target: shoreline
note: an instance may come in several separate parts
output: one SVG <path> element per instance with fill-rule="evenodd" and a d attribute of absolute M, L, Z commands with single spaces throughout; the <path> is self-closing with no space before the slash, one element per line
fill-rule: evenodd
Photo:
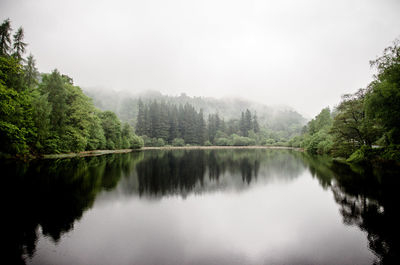
<path fill-rule="evenodd" d="M 143 147 L 139 149 L 129 149 L 107 150 L 100 150 L 86 151 L 75 153 L 51 154 L 47 154 L 33 158 L 34 159 L 54 159 L 67 158 L 80 157 L 97 156 L 109 154 L 122 153 L 127 153 L 140 151 L 153 150 L 204 150 L 221 149 L 219 150 L 226 149 L 263 149 L 286 150 L 293 150 L 302 152 L 305 150 L 301 148 L 278 146 L 166 146 L 162 147 Z"/>
<path fill-rule="evenodd" d="M 140 149 L 134 149 L 137 150 L 194 150 L 198 149 L 200 150 L 221 149 L 276 149 L 289 150 L 304 151 L 304 149 L 300 148 L 293 147 L 277 146 L 262 146 L 256 145 L 254 146 L 174 146 L 154 147 L 144 147 Z"/>

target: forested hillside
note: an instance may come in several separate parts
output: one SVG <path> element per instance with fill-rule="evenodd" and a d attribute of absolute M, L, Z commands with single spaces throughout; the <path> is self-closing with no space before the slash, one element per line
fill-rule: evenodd
<path fill-rule="evenodd" d="M 189 103 L 179 106 L 169 103 L 153 101 L 148 103 L 144 103 L 139 99 L 139 107 L 136 126 L 136 133 L 144 138 L 145 145 L 150 146 L 162 146 L 166 144 L 171 144 L 177 146 L 182 146 L 186 144 L 195 145 L 243 145 L 268 144 L 267 140 L 275 141 L 269 138 L 265 131 L 261 131 L 258 123 L 257 116 L 252 114 L 248 109 L 241 113 L 240 119 L 233 119 L 226 121 L 220 118 L 218 114 L 209 114 L 206 119 L 201 108 L 199 112 Z"/>
<path fill-rule="evenodd" d="M 397 39 L 393 45 L 386 48 L 381 56 L 369 63 L 375 68 L 377 72 L 373 80 L 366 88 L 360 89 L 356 93 L 344 95 L 339 105 L 332 111 L 328 108 L 323 109 L 317 116 L 308 123 L 301 136 L 294 137 L 290 141 L 290 145 L 303 147 L 311 154 L 328 154 L 337 157 L 346 158 L 348 162 L 358 162 L 382 159 L 400 161 L 400 43 Z"/>
<path fill-rule="evenodd" d="M 139 100 L 146 104 L 155 101 L 161 103 L 170 104 L 178 106 L 188 104 L 194 107 L 198 113 L 202 109 L 205 119 L 211 114 L 218 114 L 220 118 L 226 121 L 231 120 L 239 120 L 242 112 L 249 110 L 257 116 L 260 127 L 264 128 L 269 135 L 268 137 L 277 141 L 284 141 L 295 135 L 300 134 L 302 128 L 306 123 L 306 119 L 299 113 L 287 107 L 271 107 L 242 99 L 232 98 L 222 99 L 218 99 L 206 97 L 191 97 L 183 93 L 178 96 L 168 96 L 156 91 L 150 91 L 137 94 L 122 91 L 120 92 L 105 89 L 93 88 L 84 88 L 84 92 L 93 99 L 94 105 L 103 110 L 110 110 L 115 112 L 124 121 L 129 122 L 132 126 L 136 125 L 139 106 Z"/>
<path fill-rule="evenodd" d="M 0 27 L 0 153 L 6 154 L 19 155 L 68 152 L 100 149 L 138 148 L 143 145 L 142 140 L 134 134 L 133 128 L 127 123 L 122 124 L 115 114 L 110 111 L 102 112 L 93 105 L 92 100 L 83 93 L 80 87 L 74 85 L 72 79 L 56 70 L 49 74 L 40 74 L 36 66 L 34 57 L 30 54 L 26 59 L 24 56 L 27 45 L 24 41 L 24 31 L 21 27 L 12 35 L 11 21 L 7 18 Z"/>

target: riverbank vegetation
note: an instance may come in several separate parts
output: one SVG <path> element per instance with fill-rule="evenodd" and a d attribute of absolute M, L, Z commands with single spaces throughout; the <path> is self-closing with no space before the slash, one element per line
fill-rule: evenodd
<path fill-rule="evenodd" d="M 356 93 L 344 95 L 339 105 L 332 111 L 328 108 L 323 109 L 320 113 L 305 126 L 300 136 L 293 137 L 289 142 L 289 146 L 302 147 L 311 154 L 327 154 L 336 157 L 345 158 L 347 162 L 358 162 L 376 160 L 391 160 L 400 162 L 400 43 L 397 39 L 390 47 L 386 48 L 381 56 L 369 63 L 375 68 L 377 72 L 372 82 L 365 88 L 359 89 Z"/>
<path fill-rule="evenodd" d="M 33 56 L 24 57 L 27 45 L 24 41 L 24 30 L 20 27 L 12 34 L 11 22 L 8 18 L 0 25 L 0 128 L 1 154 L 21 156 L 66 153 L 99 150 L 135 149 L 140 147 L 187 146 L 285 146 L 301 148 L 311 154 L 326 154 L 344 159 L 348 162 L 359 162 L 367 160 L 389 160 L 400 161 L 400 45 L 398 41 L 384 50 L 383 55 L 371 62 L 371 66 L 376 68 L 377 73 L 370 84 L 354 93 L 344 95 L 339 105 L 333 109 L 325 108 L 313 119 L 305 125 L 304 119 L 300 114 L 289 110 L 273 112 L 266 107 L 255 106 L 243 101 L 238 101 L 234 104 L 209 98 L 192 98 L 185 95 L 174 97 L 158 94 L 141 98 L 128 98 L 124 101 L 114 100 L 113 105 L 100 96 L 93 94 L 94 101 L 101 105 L 110 107 L 101 110 L 94 105 L 93 100 L 84 93 L 80 87 L 75 85 L 72 78 L 55 70 L 50 73 L 39 73 Z M 119 116 L 109 109 L 116 109 Z M 114 97 L 105 97 L 112 101 Z"/>
<path fill-rule="evenodd" d="M 171 108 L 175 108 L 182 113 L 179 109 L 192 108 L 199 114 L 201 109 L 206 126 L 211 122 L 211 132 L 217 123 L 222 126 L 219 130 L 224 130 L 228 137 L 233 134 L 248 137 L 240 124 L 242 121 L 242 114 L 248 115 L 247 109 L 251 112 L 251 119 L 256 119 L 258 124 L 260 136 L 255 140 L 261 143 L 262 137 L 267 145 L 281 145 L 292 137 L 300 134 L 302 127 L 306 124 L 307 120 L 300 114 L 289 107 L 281 106 L 269 106 L 240 98 L 218 98 L 189 96 L 182 92 L 179 96 L 165 95 L 157 91 L 147 91 L 143 92 L 127 91 L 114 91 L 110 89 L 104 89 L 92 87 L 93 88 L 84 88 L 84 92 L 93 99 L 94 105 L 103 110 L 111 110 L 116 113 L 121 120 L 135 127 L 137 123 L 142 124 L 140 120 L 144 111 L 139 116 L 139 109 L 143 110 L 143 106 L 151 107 L 153 115 L 161 108 L 165 111 L 160 115 L 167 115 L 167 109 Z M 167 116 L 175 115 L 176 111 L 172 110 Z M 148 132 L 144 134 L 151 138 L 155 138 Z M 169 142 L 164 140 L 165 144 L 172 144 Z M 154 106 L 155 101 L 159 106 Z M 212 139 L 205 139 L 208 140 L 213 143 Z M 257 133 L 257 126 L 254 131 Z"/>
<path fill-rule="evenodd" d="M 34 154 L 77 152 L 87 150 L 106 149 L 139 148 L 143 145 L 141 138 L 136 135 L 132 127 L 126 123 L 122 123 L 112 111 L 101 111 L 94 106 L 91 99 L 82 92 L 81 88 L 73 84 L 73 79 L 55 70 L 51 73 L 39 73 L 33 56 L 24 57 L 27 44 L 24 41 L 24 30 L 20 27 L 11 38 L 12 30 L 10 20 L 6 19 L 0 26 L 0 140 L 1 144 L 0 152 L 4 154 L 23 156 Z"/>
<path fill-rule="evenodd" d="M 203 110 L 197 111 L 192 105 L 188 104 L 178 106 L 171 103 L 153 101 L 146 104 L 139 100 L 139 107 L 136 128 L 136 133 L 142 136 L 144 140 L 145 146 L 160 146 L 171 145 L 175 146 L 196 145 L 205 145 L 209 146 L 213 145 L 222 146 L 240 146 L 259 145 L 263 144 L 262 140 L 267 138 L 261 132 L 256 114 L 252 114 L 248 109 L 241 113 L 240 118 L 227 121 L 221 118 L 218 113 L 214 114 L 209 114 L 207 121 L 204 117 Z"/>

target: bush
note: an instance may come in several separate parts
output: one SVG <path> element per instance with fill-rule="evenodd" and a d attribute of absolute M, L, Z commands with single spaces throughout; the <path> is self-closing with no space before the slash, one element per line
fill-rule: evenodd
<path fill-rule="evenodd" d="M 106 143 L 106 148 L 110 150 L 111 150 L 115 149 L 115 145 L 113 141 L 110 139 L 108 139 Z"/>
<path fill-rule="evenodd" d="M 276 143 L 276 141 L 274 139 L 270 138 L 265 140 L 265 145 L 272 145 Z"/>
<path fill-rule="evenodd" d="M 221 137 L 222 138 L 218 138 L 215 140 L 215 144 L 218 146 L 227 146 L 231 145 L 229 139 Z"/>
<path fill-rule="evenodd" d="M 184 139 L 180 138 L 175 138 L 174 140 L 173 138 L 172 145 L 173 146 L 184 146 L 185 144 Z"/>
<path fill-rule="evenodd" d="M 232 137 L 232 145 L 237 146 L 246 146 L 253 145 L 255 144 L 255 140 L 248 137 L 244 137 L 234 134 L 230 137 Z"/>
<path fill-rule="evenodd" d="M 139 149 L 144 146 L 144 142 L 142 138 L 140 136 L 134 135 L 131 140 L 130 144 L 130 148 L 135 149 Z"/>
<path fill-rule="evenodd" d="M 165 142 L 162 138 L 158 138 L 155 143 L 157 144 L 154 146 L 161 147 L 165 146 Z"/>

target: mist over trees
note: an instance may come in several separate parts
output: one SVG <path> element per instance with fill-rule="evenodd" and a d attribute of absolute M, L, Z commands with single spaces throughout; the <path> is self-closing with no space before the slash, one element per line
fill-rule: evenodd
<path fill-rule="evenodd" d="M 177 105 L 169 103 L 153 101 L 146 103 L 139 99 L 138 105 L 139 107 L 137 116 L 136 133 L 144 138 L 145 145 L 150 146 L 161 146 L 168 144 L 181 146 L 186 144 L 195 145 L 247 145 L 259 143 L 256 137 L 263 138 L 263 136 L 259 135 L 260 129 L 257 119 L 257 116 L 252 114 L 248 109 L 241 113 L 241 119 L 232 119 L 226 122 L 225 120 L 219 117 L 218 113 L 214 114 L 210 114 L 205 119 L 202 108 L 198 111 L 191 105 L 187 103 L 184 105 Z M 237 141 L 238 138 L 242 141 Z"/>
<path fill-rule="evenodd" d="M 93 99 L 94 104 L 100 109 L 114 111 L 123 121 L 127 122 L 133 126 L 136 126 L 138 116 L 140 100 L 144 104 L 149 104 L 154 101 L 165 104 L 174 105 L 178 107 L 181 105 L 189 104 L 198 112 L 202 109 L 204 119 L 207 125 L 209 121 L 209 115 L 218 115 L 219 120 L 224 120 L 227 127 L 227 134 L 230 135 L 234 133 L 242 135 L 242 133 L 238 133 L 239 124 L 241 120 L 241 113 L 247 110 L 251 111 L 252 115 L 256 115 L 257 123 L 255 127 L 255 132 L 262 132 L 264 138 L 271 143 L 281 143 L 286 141 L 292 137 L 300 134 L 302 128 L 306 123 L 306 119 L 298 113 L 288 108 L 282 107 L 271 107 L 241 99 L 219 99 L 204 97 L 192 97 L 188 96 L 184 93 L 178 96 L 169 96 L 153 91 L 144 92 L 139 94 L 132 94 L 125 92 L 117 92 L 109 90 L 104 90 L 96 88 L 85 88 L 84 92 Z"/>
<path fill-rule="evenodd" d="M 42 153 L 76 152 L 85 150 L 127 148 L 137 148 L 142 146 L 142 140 L 135 135 L 129 124 L 122 124 L 114 113 L 102 112 L 95 108 L 90 98 L 86 96 L 78 86 L 74 86 L 72 78 L 62 74 L 55 70 L 49 74 L 39 74 L 34 57 L 30 54 L 25 60 L 24 55 L 27 45 L 24 41 L 24 32 L 21 26 L 15 33 L 11 42 L 12 29 L 10 20 L 6 19 L 0 26 L 0 140 L 2 144 L 0 149 L 1 153 L 22 155 Z"/>
<path fill-rule="evenodd" d="M 362 161 L 368 159 L 380 158 L 400 161 L 400 60 L 400 45 L 398 40 L 384 50 L 382 55 L 370 63 L 378 71 L 373 80 L 366 88 L 360 89 L 355 93 L 344 95 L 339 105 L 332 110 L 325 108 L 313 119 L 305 125 L 305 119 L 298 113 L 289 109 L 277 109 L 239 99 L 219 99 L 196 97 L 190 97 L 185 94 L 178 96 L 165 96 L 158 92 L 149 92 L 137 95 L 94 90 L 83 92 L 81 88 L 74 85 L 72 78 L 55 70 L 51 73 L 40 74 L 36 66 L 35 58 L 31 54 L 25 58 L 27 43 L 24 42 L 24 31 L 21 26 L 13 33 L 10 20 L 6 18 L 0 26 L 0 129 L 1 153 L 22 155 L 48 153 L 71 152 L 100 149 L 138 148 L 142 146 L 188 145 L 284 145 L 303 148 L 308 152 L 314 154 L 327 154 L 338 157 L 343 157 L 350 161 Z M 93 100 L 84 93 L 93 96 Z"/>

